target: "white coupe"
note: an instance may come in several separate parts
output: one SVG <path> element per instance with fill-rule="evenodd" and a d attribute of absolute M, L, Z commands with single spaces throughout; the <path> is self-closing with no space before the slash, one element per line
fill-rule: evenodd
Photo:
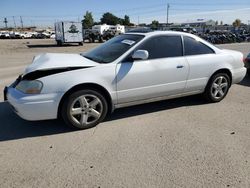
<path fill-rule="evenodd" d="M 244 77 L 246 73 L 246 68 L 244 68 L 243 56 L 240 52 L 220 49 L 200 38 L 194 35 L 180 32 L 164 31 L 156 31 L 145 33 L 129 33 L 120 35 L 110 40 L 96 48 L 86 53 L 80 54 L 58 54 L 48 53 L 39 55 L 34 58 L 32 64 L 27 67 L 25 71 L 15 82 L 5 89 L 5 98 L 10 104 L 18 115 L 24 119 L 29 120 L 44 120 L 62 118 L 67 124 L 80 129 L 84 129 L 92 127 L 101 122 L 107 115 L 117 108 L 161 100 L 203 93 L 208 101 L 213 102 L 218 102 L 224 99 L 228 92 L 232 84 L 239 83 Z"/>

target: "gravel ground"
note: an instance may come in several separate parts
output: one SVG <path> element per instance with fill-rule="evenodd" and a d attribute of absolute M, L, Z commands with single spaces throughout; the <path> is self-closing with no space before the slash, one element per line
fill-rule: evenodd
<path fill-rule="evenodd" d="M 0 182 L 1 187 L 127 187 L 216 187 L 250 187 L 250 119 L 249 115 L 250 97 L 250 77 L 246 77 L 242 83 L 233 86 L 225 100 L 217 104 L 206 104 L 203 99 L 198 96 L 188 97 L 131 107 L 118 110 L 103 123 L 92 129 L 81 131 L 74 131 L 57 121 L 50 121 L 28 122 L 21 119 L 14 114 L 6 103 L 0 102 Z M 80 47 L 74 46 L 56 47 L 53 40 L 0 40 L 0 90 L 14 80 L 31 61 L 33 56 L 40 53 L 49 52 L 78 53 L 94 47 L 99 44 L 86 44 Z M 221 48 L 235 49 L 247 54 L 250 50 L 250 43 L 220 45 Z M 3 100 L 1 93 L 0 101 Z"/>

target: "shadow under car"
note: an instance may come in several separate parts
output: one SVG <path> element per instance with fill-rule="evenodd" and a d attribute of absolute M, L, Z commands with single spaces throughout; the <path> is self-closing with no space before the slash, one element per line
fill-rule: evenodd
<path fill-rule="evenodd" d="M 3 141 L 13 140 L 25 138 L 52 135 L 65 133 L 74 131 L 76 130 L 65 125 L 62 121 L 58 120 L 38 121 L 33 122 L 24 120 L 17 116 L 12 110 L 10 106 L 7 102 L 0 102 L 0 117 L 1 121 L 0 128 L 0 142 Z M 162 101 L 145 104 L 129 107 L 118 109 L 114 111 L 114 113 L 106 118 L 105 122 L 131 117 L 144 114 L 148 114 L 153 113 L 158 111 L 169 110 L 180 107 L 187 106 L 202 105 L 206 103 L 200 95 L 185 97 L 181 98 Z"/>

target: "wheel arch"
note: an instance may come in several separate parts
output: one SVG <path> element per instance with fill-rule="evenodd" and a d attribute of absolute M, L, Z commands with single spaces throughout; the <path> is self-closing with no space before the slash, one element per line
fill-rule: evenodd
<path fill-rule="evenodd" d="M 216 71 L 211 75 L 207 84 L 209 83 L 213 76 L 219 73 L 225 73 L 229 76 L 230 80 L 230 87 L 232 84 L 232 71 L 231 73 L 230 69 L 226 68 L 221 68 L 223 69 L 220 69 Z"/>
<path fill-rule="evenodd" d="M 74 86 L 65 93 L 61 99 L 59 103 L 58 108 L 57 117 L 60 118 L 61 116 L 61 110 L 63 103 L 68 96 L 77 91 L 85 89 L 91 89 L 100 92 L 104 97 L 107 101 L 108 105 L 108 114 L 112 113 L 113 109 L 113 104 L 111 96 L 107 89 L 100 85 L 95 83 L 82 83 L 84 84 L 79 84 Z"/>

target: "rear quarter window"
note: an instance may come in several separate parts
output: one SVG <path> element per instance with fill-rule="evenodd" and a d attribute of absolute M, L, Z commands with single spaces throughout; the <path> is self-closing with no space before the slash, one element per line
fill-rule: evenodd
<path fill-rule="evenodd" d="M 215 53 L 214 50 L 209 47 L 201 42 L 196 40 L 195 39 L 190 37 L 185 36 L 183 37 L 184 39 L 184 51 L 186 56 L 194 55 L 209 54 L 213 54 Z"/>

